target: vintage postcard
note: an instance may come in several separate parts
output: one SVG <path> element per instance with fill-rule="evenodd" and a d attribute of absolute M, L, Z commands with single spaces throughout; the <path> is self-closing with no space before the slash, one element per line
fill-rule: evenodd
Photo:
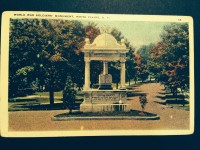
<path fill-rule="evenodd" d="M 193 19 L 188 16 L 164 16 L 142 15 L 75 13 L 30 12 L 12 11 L 2 13 L 1 59 L 1 136 L 8 137 L 37 137 L 60 136 L 101 136 L 124 135 L 181 135 L 192 134 L 194 131 L 194 52 Z"/>

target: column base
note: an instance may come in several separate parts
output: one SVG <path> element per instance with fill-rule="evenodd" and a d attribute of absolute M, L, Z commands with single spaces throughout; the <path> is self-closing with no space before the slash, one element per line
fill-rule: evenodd
<path fill-rule="evenodd" d="M 90 87 L 86 86 L 85 87 L 84 85 L 83 90 L 90 90 Z"/>
<path fill-rule="evenodd" d="M 120 87 L 120 90 L 126 90 L 126 87 Z"/>

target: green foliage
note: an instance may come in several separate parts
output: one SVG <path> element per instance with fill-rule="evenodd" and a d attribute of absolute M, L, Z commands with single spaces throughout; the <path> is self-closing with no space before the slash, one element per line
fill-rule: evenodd
<path fill-rule="evenodd" d="M 155 65 L 152 60 L 150 56 L 151 49 L 154 47 L 154 43 L 153 45 L 152 43 L 148 45 L 144 45 L 139 48 L 137 52 L 140 58 L 140 64 L 139 62 L 137 66 L 138 70 L 138 77 L 143 81 L 147 79 L 150 74 L 150 79 L 151 77 L 151 76 L 155 76 L 155 75 L 157 71 L 155 67 Z"/>
<path fill-rule="evenodd" d="M 87 24 L 85 31 L 86 29 L 86 37 L 89 38 L 91 43 L 92 43 L 97 36 L 100 35 L 100 29 L 96 26 L 98 25 L 93 22 L 89 22 L 88 25 Z"/>
<path fill-rule="evenodd" d="M 145 45 L 138 49 L 138 60 L 136 60 L 137 64 L 138 74 L 141 79 L 144 79 L 149 75 L 154 77 L 159 81 L 172 89 L 171 90 L 175 95 L 177 92 L 177 88 L 186 89 L 189 87 L 189 38 L 188 40 L 189 33 L 188 28 L 188 24 L 184 23 L 171 23 L 173 24 L 167 25 L 163 28 L 163 31 L 160 36 L 161 36 L 161 41 L 160 41 L 156 44 Z"/>
<path fill-rule="evenodd" d="M 102 72 L 103 68 L 102 62 L 98 61 L 91 61 L 90 66 L 91 73 L 90 74 L 90 79 L 92 86 L 98 82 L 99 78 L 99 74 Z M 100 35 L 100 30 L 94 22 L 90 22 L 86 25 L 85 29 L 86 33 L 85 33 L 87 38 L 89 38 L 91 44 L 97 36 Z M 84 76 L 85 75 L 81 76 L 84 77 Z M 82 64 L 84 64 L 83 62 Z M 84 69 L 84 66 L 83 67 Z"/>
<path fill-rule="evenodd" d="M 20 75 L 24 75 L 24 76 L 28 74 L 30 72 L 34 71 L 34 67 L 30 66 L 26 66 L 22 68 L 21 68 L 16 71 L 16 75 L 19 76 Z"/>
<path fill-rule="evenodd" d="M 99 79 L 99 75 L 102 73 L 103 69 L 103 63 L 99 61 L 91 61 L 90 65 L 91 65 L 90 69 L 91 67 L 91 71 L 90 75 L 91 73 L 90 80 L 92 85 L 93 85 L 97 83 L 98 83 Z"/>
<path fill-rule="evenodd" d="M 80 22 L 74 21 L 47 20 L 32 19 L 14 19 L 9 23 L 11 23 L 10 32 L 10 64 L 9 68 L 10 72 L 9 77 L 9 95 L 14 95 L 17 90 L 21 88 L 25 88 L 23 82 L 31 83 L 38 78 L 39 80 L 39 85 L 46 85 L 46 90 L 50 91 L 50 100 L 53 105 L 53 92 L 56 90 L 61 90 L 64 88 L 67 75 L 73 76 L 74 82 L 78 82 L 78 85 L 83 85 L 83 79 L 77 80 L 81 76 L 83 76 L 83 54 L 80 53 L 81 49 L 84 44 L 85 32 L 85 28 Z M 26 77 L 22 76 L 22 74 L 26 74 Z M 72 70 L 69 72 L 66 70 Z"/>
<path fill-rule="evenodd" d="M 127 58 L 126 65 L 126 80 L 128 80 L 129 81 L 129 85 L 130 85 L 130 80 L 135 78 L 136 76 L 137 71 L 136 68 L 136 64 L 134 60 L 134 59 Z"/>
<path fill-rule="evenodd" d="M 162 41 L 155 46 L 152 50 L 153 55 L 156 62 L 157 61 L 161 65 L 163 69 L 162 74 L 162 78 L 160 78 L 163 83 L 172 89 L 173 94 L 177 94 L 177 88 L 186 89 L 189 87 L 189 35 L 188 24 L 186 23 L 172 23 L 172 24 L 165 26 L 163 31 L 161 35 Z"/>
<path fill-rule="evenodd" d="M 129 82 L 130 85 L 130 81 L 132 78 L 133 80 L 136 75 L 136 67 L 135 69 L 136 64 L 134 58 L 134 49 L 130 43 L 127 39 L 125 39 L 125 43 L 126 47 L 130 50 L 129 51 L 127 54 L 126 69 L 126 78 Z M 118 62 L 112 62 L 110 66 L 110 70 L 109 71 L 112 75 L 114 83 L 117 83 L 117 87 L 118 85 L 119 80 L 120 82 L 120 63 Z M 118 41 L 120 41 L 125 38 L 124 37 L 120 31 L 116 28 L 113 28 L 111 32 L 111 33 L 115 38 Z"/>
<path fill-rule="evenodd" d="M 116 89 L 118 89 L 118 84 L 120 81 L 120 63 L 118 62 L 110 62 L 109 65 L 109 72 L 112 76 L 113 83 L 116 83 Z"/>
<path fill-rule="evenodd" d="M 70 115 L 71 114 L 73 109 L 74 109 L 76 96 L 77 92 L 76 91 L 73 87 L 73 85 L 72 81 L 68 78 L 69 80 L 67 81 L 67 85 L 63 91 L 63 104 L 65 108 L 66 106 L 69 110 Z"/>
<path fill-rule="evenodd" d="M 141 46 L 138 50 L 138 52 L 140 55 L 144 60 L 145 63 L 146 61 L 147 65 L 149 60 L 150 62 L 150 52 L 152 47 L 153 49 L 154 45 L 152 42 L 151 44 L 147 45 L 145 45 Z"/>
<path fill-rule="evenodd" d="M 142 82 L 148 78 L 149 73 L 147 61 L 146 62 L 145 58 L 141 57 L 141 56 L 138 51 L 135 53 L 135 58 L 134 58 L 136 63 L 136 67 L 135 67 L 137 70 L 136 75 L 138 76 L 135 78 L 139 78 L 143 81 Z"/>
<path fill-rule="evenodd" d="M 16 19 L 12 19 L 10 20 L 10 24 L 9 51 L 9 96 L 16 96 L 18 89 L 27 88 L 31 87 L 30 86 L 32 80 L 33 81 L 35 77 L 35 66 L 34 68 L 35 63 L 34 62 L 36 58 L 36 55 L 41 48 L 39 42 L 39 37 L 36 31 L 40 31 L 40 26 L 38 26 L 38 21 L 35 19 L 31 20 L 25 19 L 20 20 Z"/>
<path fill-rule="evenodd" d="M 111 32 L 111 33 L 115 38 L 117 41 L 122 41 L 120 40 L 124 38 L 124 37 L 120 31 L 116 28 L 113 28 Z"/>

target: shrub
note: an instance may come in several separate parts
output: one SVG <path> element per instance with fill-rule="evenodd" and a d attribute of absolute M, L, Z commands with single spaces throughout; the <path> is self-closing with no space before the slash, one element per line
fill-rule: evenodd
<path fill-rule="evenodd" d="M 141 106 L 143 113 L 145 108 L 145 107 L 148 102 L 146 96 L 140 96 L 139 99 Z"/>
<path fill-rule="evenodd" d="M 69 109 L 69 113 L 71 114 L 73 109 L 74 109 L 75 103 L 76 94 L 76 90 L 74 90 L 74 89 L 70 87 L 66 87 L 64 91 L 63 89 L 63 101 L 64 107 Z"/>

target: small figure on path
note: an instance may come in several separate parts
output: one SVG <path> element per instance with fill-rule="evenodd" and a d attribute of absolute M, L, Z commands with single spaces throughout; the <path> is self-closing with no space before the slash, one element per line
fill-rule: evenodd
<path fill-rule="evenodd" d="M 144 114 L 144 110 L 146 105 L 148 102 L 145 94 L 144 96 L 140 96 L 139 99 L 141 106 L 143 114 Z"/>

